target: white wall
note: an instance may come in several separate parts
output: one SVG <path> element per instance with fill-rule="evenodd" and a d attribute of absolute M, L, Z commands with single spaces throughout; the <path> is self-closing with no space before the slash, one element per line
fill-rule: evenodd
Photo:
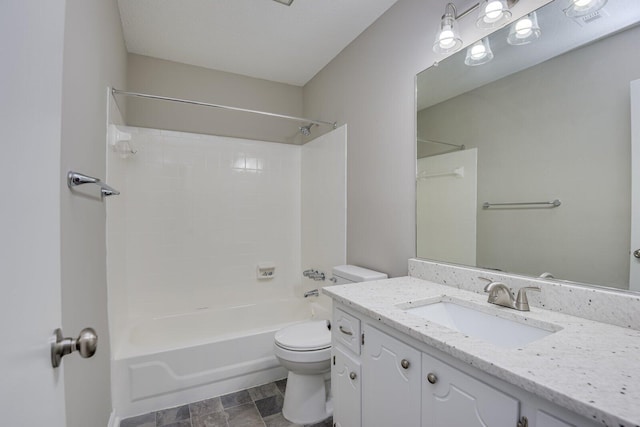
<path fill-rule="evenodd" d="M 640 57 L 628 54 L 636 48 L 640 27 L 632 29 L 560 56 L 421 111 L 419 115 L 419 133 L 426 137 L 445 138 L 478 149 L 478 202 L 528 201 L 562 199 L 563 205 L 556 209 L 498 210 L 478 210 L 478 265 L 536 276 L 548 270 L 557 278 L 627 288 L 629 279 L 630 211 L 630 118 L 629 82 L 640 77 Z"/>
<path fill-rule="evenodd" d="M 315 281 L 308 278 L 302 278 L 302 292 L 333 284 L 329 280 L 333 266 L 346 264 L 346 170 L 347 126 L 345 125 L 302 146 L 301 195 L 302 249 L 301 270 L 314 269 L 325 273 L 326 281 Z M 331 301 L 328 297 L 322 295 L 321 300 L 326 307 L 330 307 Z"/>
<path fill-rule="evenodd" d="M 126 311 L 114 306 L 116 315 L 128 314 L 129 319 L 194 311 L 204 307 L 223 307 L 294 296 L 294 286 L 300 283 L 300 146 L 137 128 L 121 128 L 133 133 L 132 145 L 139 152 L 133 157 L 122 159 L 113 153 L 109 155 L 109 179 L 118 184 L 122 193 L 109 212 L 109 260 L 110 288 L 115 301 L 126 302 Z M 255 268 L 259 262 L 273 262 L 276 267 L 276 278 L 258 281 Z"/>
<path fill-rule="evenodd" d="M 304 115 L 310 117 L 330 117 L 349 125 L 347 189 L 348 193 L 347 258 L 348 262 L 399 276 L 407 274 L 407 259 L 415 255 L 415 174 L 416 170 L 415 125 L 415 75 L 442 58 L 433 53 L 431 49 L 439 21 L 447 1 L 400 0 L 333 60 L 304 87 Z M 475 28 L 473 14 L 460 22 L 463 41 L 472 43 L 484 34 Z M 549 0 L 520 1 L 513 9 L 515 18 L 548 2 Z M 475 1 L 455 3 L 459 10 L 463 10 Z"/>
<path fill-rule="evenodd" d="M 253 78 L 129 53 L 127 81 L 128 90 L 172 97 L 182 98 L 288 115 L 302 116 L 302 87 Z M 290 143 L 301 143 L 302 139 L 298 130 L 299 123 L 276 118 L 231 111 L 159 101 L 130 98 L 124 99 L 119 95 L 119 105 L 127 105 L 127 123 L 132 126 L 229 136 L 252 139 Z"/>
<path fill-rule="evenodd" d="M 62 279 L 62 322 L 65 336 L 77 336 L 81 329 L 88 326 L 94 327 L 99 335 L 98 351 L 92 359 L 81 359 L 77 354 L 65 358 L 65 386 L 67 401 L 67 427 L 86 427 L 88 420 L 94 425 L 106 425 L 111 411 L 110 380 L 110 341 L 107 317 L 107 298 L 105 236 L 105 201 L 101 201 L 96 187 L 80 189 L 76 194 L 70 192 L 66 184 L 66 171 L 73 170 L 104 178 L 106 172 L 104 143 L 106 134 L 107 106 L 106 86 L 124 86 L 126 74 L 126 54 L 116 0 L 66 0 L 62 112 L 61 172 L 58 177 L 61 191 Z M 85 197 L 78 193 L 90 194 Z"/>

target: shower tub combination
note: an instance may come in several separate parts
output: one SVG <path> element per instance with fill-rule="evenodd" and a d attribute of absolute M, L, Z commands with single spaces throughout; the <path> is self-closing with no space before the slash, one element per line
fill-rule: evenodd
<path fill-rule="evenodd" d="M 266 383 L 286 377 L 287 371 L 282 368 L 275 357 L 273 349 L 275 333 L 284 326 L 311 319 L 330 319 L 330 311 L 317 303 L 294 298 L 213 310 L 203 310 L 185 314 L 148 319 L 130 326 L 125 334 L 124 341 L 116 353 L 112 365 L 113 405 L 117 417 L 121 419 L 166 408 L 206 399 Z"/>

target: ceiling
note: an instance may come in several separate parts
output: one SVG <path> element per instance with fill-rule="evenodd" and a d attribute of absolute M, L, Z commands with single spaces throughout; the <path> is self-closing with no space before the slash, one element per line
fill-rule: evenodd
<path fill-rule="evenodd" d="M 398 0 L 296 0 L 288 7 L 272 0 L 118 0 L 126 45 L 129 52 L 243 75 L 301 86 L 305 84 L 343 49 Z"/>

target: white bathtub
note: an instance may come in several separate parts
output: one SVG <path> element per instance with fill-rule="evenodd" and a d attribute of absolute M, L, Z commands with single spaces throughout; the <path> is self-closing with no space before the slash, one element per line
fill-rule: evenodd
<path fill-rule="evenodd" d="M 275 332 L 284 326 L 312 318 L 330 319 L 329 311 L 317 304 L 312 304 L 302 299 L 287 299 L 215 310 L 204 310 L 185 314 L 149 319 L 130 326 L 112 362 L 112 390 L 114 410 L 119 419 L 225 394 L 286 377 L 286 370 L 280 367 L 273 353 L 273 340 Z"/>

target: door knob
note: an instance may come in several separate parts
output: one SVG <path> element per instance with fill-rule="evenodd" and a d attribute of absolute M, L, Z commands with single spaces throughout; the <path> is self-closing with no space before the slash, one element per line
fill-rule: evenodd
<path fill-rule="evenodd" d="M 351 372 L 349 375 L 349 376 L 351 380 L 355 380 L 357 378 L 357 374 L 355 372 Z"/>
<path fill-rule="evenodd" d="M 410 363 L 407 359 L 403 359 L 401 362 L 401 367 L 404 369 L 408 369 L 410 365 Z"/>
<path fill-rule="evenodd" d="M 633 252 L 634 257 L 639 258 L 640 258 L 640 249 L 637 249 L 634 251 Z"/>
<path fill-rule="evenodd" d="M 62 357 L 75 351 L 78 351 L 83 358 L 87 358 L 91 357 L 96 353 L 98 336 L 93 328 L 86 328 L 81 331 L 77 339 L 67 338 L 63 338 L 62 330 L 59 328 L 54 331 L 55 342 L 52 343 L 51 348 L 51 358 L 52 366 L 55 368 L 59 367 L 61 362 Z"/>
<path fill-rule="evenodd" d="M 432 373 L 430 373 L 427 375 L 427 379 L 429 383 L 434 384 L 438 381 L 438 379 L 436 375 Z"/>

